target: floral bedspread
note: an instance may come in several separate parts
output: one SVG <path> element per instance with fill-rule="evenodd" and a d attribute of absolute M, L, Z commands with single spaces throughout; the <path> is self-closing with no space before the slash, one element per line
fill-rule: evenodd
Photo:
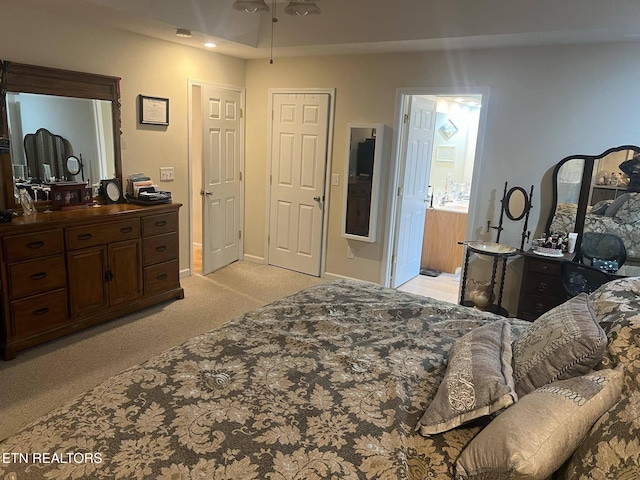
<path fill-rule="evenodd" d="M 25 479 L 202 479 L 394 479 L 453 478 L 455 458 L 481 427 L 480 423 L 424 439 L 414 428 L 437 389 L 444 372 L 446 356 L 453 341 L 476 326 L 501 318 L 477 310 L 362 283 L 340 281 L 313 287 L 245 315 L 219 329 L 208 332 L 113 377 L 0 444 L 0 478 Z M 511 319 L 518 331 L 529 323 Z"/>

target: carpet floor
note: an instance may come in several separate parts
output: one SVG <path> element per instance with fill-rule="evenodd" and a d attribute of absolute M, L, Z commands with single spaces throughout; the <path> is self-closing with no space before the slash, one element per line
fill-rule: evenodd
<path fill-rule="evenodd" d="M 241 314 L 303 289 L 324 282 L 318 278 L 280 268 L 246 262 L 236 262 L 208 276 L 197 275 L 180 279 L 186 295 L 184 299 L 167 302 L 20 352 L 13 361 L 0 361 L 0 441 L 15 433 L 59 405 L 67 402 L 122 370 L 142 362 L 194 336 L 219 327 Z"/>

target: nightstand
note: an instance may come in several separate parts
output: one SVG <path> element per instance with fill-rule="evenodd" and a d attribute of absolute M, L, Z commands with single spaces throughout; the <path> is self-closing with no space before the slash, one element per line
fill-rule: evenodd
<path fill-rule="evenodd" d="M 562 303 L 567 299 L 561 278 L 561 266 L 563 262 L 572 261 L 576 253 L 568 253 L 558 257 L 550 257 L 539 255 L 530 250 L 523 254 L 524 258 L 524 265 L 518 306 L 517 317 L 525 320 L 532 321 L 536 319 L 541 315 Z"/>

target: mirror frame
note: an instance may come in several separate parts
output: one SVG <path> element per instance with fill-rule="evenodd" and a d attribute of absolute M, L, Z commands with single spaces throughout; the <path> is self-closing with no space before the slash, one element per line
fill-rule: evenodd
<path fill-rule="evenodd" d="M 2 88 L 6 92 L 43 94 L 57 96 L 111 101 L 112 111 L 112 123 L 114 143 L 114 166 L 116 177 L 122 181 L 121 136 L 121 121 L 119 77 L 108 76 L 4 61 L 7 66 Z M 20 208 L 13 195 L 13 178 L 12 165 L 10 153 L 0 153 L 0 173 L 2 177 L 3 209 L 13 209 Z M 9 138 L 6 100 L 3 95 L 0 99 L 0 138 Z"/>
<path fill-rule="evenodd" d="M 530 210 L 530 200 L 529 195 L 524 188 L 519 186 L 515 186 L 510 189 L 506 194 L 504 202 L 505 202 L 504 209 L 505 213 L 510 220 L 514 221 L 518 221 L 525 217 L 526 213 Z M 510 205 L 511 197 L 516 192 L 521 192 L 524 198 L 524 203 L 522 211 L 518 216 L 514 215 L 511 211 Z"/>
<path fill-rule="evenodd" d="M 581 180 L 580 191 L 576 213 L 576 221 L 574 227 L 574 232 L 578 233 L 577 245 L 579 246 L 581 241 L 589 199 L 591 183 L 595 162 L 613 153 L 625 150 L 632 150 L 640 153 L 640 147 L 635 145 L 623 145 L 610 148 L 598 155 L 572 155 L 564 158 L 558 162 L 554 168 L 552 177 L 553 197 L 551 209 L 549 216 L 545 225 L 545 234 L 548 235 L 557 209 L 558 197 L 558 184 L 557 179 L 559 170 L 566 162 L 577 159 L 584 160 L 583 174 Z"/>
<path fill-rule="evenodd" d="M 385 126 L 382 124 L 370 124 L 350 123 L 347 125 L 346 148 L 343 199 L 343 210 L 341 232 L 342 237 L 344 238 L 372 243 L 376 241 L 378 206 L 380 194 L 380 179 L 383 157 L 384 134 Z M 351 234 L 347 232 L 347 211 L 349 180 L 349 162 L 351 150 L 351 133 L 353 129 L 376 130 L 376 137 L 374 151 L 374 161 L 372 175 L 371 197 L 369 215 L 369 227 L 367 236 Z"/>

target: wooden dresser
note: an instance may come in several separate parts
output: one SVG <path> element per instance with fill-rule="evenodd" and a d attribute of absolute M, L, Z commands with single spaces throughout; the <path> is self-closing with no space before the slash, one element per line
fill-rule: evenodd
<path fill-rule="evenodd" d="M 1 313 L 0 354 L 5 361 L 14 358 L 17 351 L 170 299 L 185 297 L 179 281 L 178 248 L 178 212 L 181 204 L 169 204 L 145 207 L 123 204 L 115 204 L 68 211 L 41 213 L 28 217 L 16 217 L 10 224 L 0 224 L 0 283 L 2 306 Z"/>
<path fill-rule="evenodd" d="M 574 254 L 565 254 L 561 257 L 548 257 L 538 255 L 530 251 L 524 253 L 524 265 L 518 307 L 517 317 L 526 320 L 533 321 L 541 315 L 562 303 L 567 299 L 561 278 L 561 266 L 563 261 L 573 261 Z"/>

